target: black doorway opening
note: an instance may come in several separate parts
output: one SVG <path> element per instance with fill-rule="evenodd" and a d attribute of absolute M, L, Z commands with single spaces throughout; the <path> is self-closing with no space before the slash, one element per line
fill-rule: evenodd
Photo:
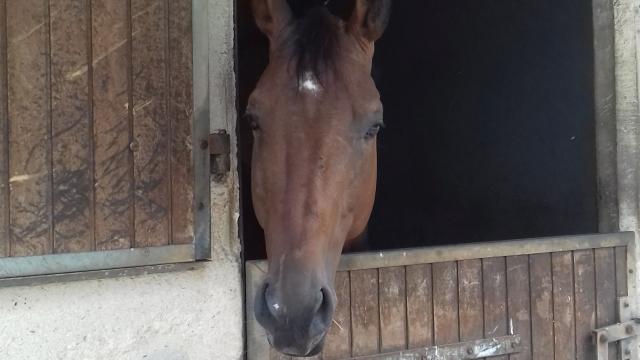
<path fill-rule="evenodd" d="M 379 170 L 376 202 L 369 226 L 369 244 L 372 250 L 598 232 L 593 84 L 593 44 L 591 3 L 577 0 L 511 0 L 439 2 L 438 1 L 394 1 L 391 20 L 387 31 L 376 47 L 373 73 L 384 103 L 386 128 L 379 137 Z M 243 111 L 247 99 L 267 61 L 267 41 L 253 25 L 248 0 L 238 0 L 238 48 L 239 112 Z M 264 258 L 264 240 L 251 207 L 249 158 L 252 135 L 241 121 L 239 128 L 242 186 L 242 230 L 246 259 Z"/>

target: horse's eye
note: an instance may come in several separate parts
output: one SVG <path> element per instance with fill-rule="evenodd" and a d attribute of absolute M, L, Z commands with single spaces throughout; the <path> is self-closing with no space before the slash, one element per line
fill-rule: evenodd
<path fill-rule="evenodd" d="M 372 139 L 376 137 L 380 130 L 383 126 L 382 124 L 376 124 L 371 127 L 368 130 L 365 135 L 365 139 L 370 140 L 368 139 Z"/>
<path fill-rule="evenodd" d="M 255 132 L 256 131 L 260 130 L 260 125 L 259 125 L 257 117 L 255 115 L 248 113 L 244 115 L 245 120 L 249 125 L 250 129 Z"/>

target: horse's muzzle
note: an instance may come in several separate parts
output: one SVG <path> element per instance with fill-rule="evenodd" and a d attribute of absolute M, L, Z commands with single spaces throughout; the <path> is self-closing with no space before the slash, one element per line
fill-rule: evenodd
<path fill-rule="evenodd" d="M 278 289 L 278 285 L 272 285 L 266 282 L 257 294 L 255 301 L 255 315 L 258 321 L 266 331 L 270 343 L 276 350 L 287 355 L 298 356 L 314 356 L 322 350 L 326 334 L 330 327 L 336 303 L 336 296 L 334 290 L 325 285 L 319 289 L 302 291 L 285 291 Z"/>

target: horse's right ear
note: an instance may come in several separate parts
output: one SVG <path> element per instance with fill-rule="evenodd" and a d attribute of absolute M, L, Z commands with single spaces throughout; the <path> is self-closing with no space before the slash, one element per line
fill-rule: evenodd
<path fill-rule="evenodd" d="M 293 17 L 292 12 L 287 0 L 252 0 L 252 8 L 256 24 L 261 31 L 271 39 L 279 33 L 292 21 Z"/>
<path fill-rule="evenodd" d="M 352 33 L 356 34 L 373 43 L 381 37 L 388 23 L 391 11 L 391 0 L 355 0 L 354 8 L 351 16 L 348 22 L 348 27 Z"/>

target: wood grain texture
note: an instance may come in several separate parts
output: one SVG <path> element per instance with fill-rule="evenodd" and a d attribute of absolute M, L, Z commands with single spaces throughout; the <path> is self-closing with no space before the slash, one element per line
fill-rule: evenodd
<path fill-rule="evenodd" d="M 389 352 L 399 350 L 406 349 L 406 333 L 407 325 L 405 267 L 379 268 L 379 294 L 381 342 L 380 347 L 382 352 Z"/>
<path fill-rule="evenodd" d="M 96 246 L 97 250 L 109 250 L 129 248 L 133 245 L 133 196 L 132 159 L 129 147 L 131 140 L 129 133 L 130 122 L 129 113 L 129 98 L 130 92 L 128 70 L 130 66 L 128 4 L 128 0 L 92 0 L 92 25 L 93 92 L 95 179 L 95 226 Z"/>
<path fill-rule="evenodd" d="M 575 359 L 575 330 L 574 307 L 574 280 L 573 257 L 572 252 L 561 252 L 552 254 L 553 297 L 555 360 L 564 360 Z"/>
<path fill-rule="evenodd" d="M 323 356 L 323 360 L 337 360 L 347 358 L 351 356 L 351 312 L 350 281 L 348 272 L 337 272 L 335 282 L 335 289 L 338 300 L 334 314 L 332 325 L 327 335 Z"/>
<path fill-rule="evenodd" d="M 88 54 L 88 24 L 89 10 L 87 1 L 50 0 L 51 18 L 51 95 L 53 188 L 54 252 L 61 253 L 91 251 L 94 247 L 92 213 L 93 201 L 93 180 L 91 121 L 90 114 Z"/>
<path fill-rule="evenodd" d="M 167 115 L 167 106 L 168 90 L 166 78 L 167 72 L 167 41 L 168 37 L 167 22 L 168 5 L 166 0 L 131 0 L 133 88 L 133 122 L 134 142 L 135 220 L 135 247 L 169 245 L 171 200 L 169 154 L 170 124 Z"/>
<path fill-rule="evenodd" d="M 532 359 L 531 344 L 531 319 L 529 277 L 529 258 L 525 255 L 517 256 L 507 257 L 506 262 L 507 277 L 508 311 L 509 325 L 514 334 L 519 334 L 521 337 L 521 351 L 517 354 L 510 355 L 509 360 L 528 360 Z"/>
<path fill-rule="evenodd" d="M 507 295 L 506 272 L 506 261 L 504 257 L 482 259 L 483 290 L 484 296 L 484 338 L 490 338 L 507 335 L 509 334 L 507 314 Z M 505 360 L 509 357 L 505 355 L 492 358 L 498 360 Z"/>
<path fill-rule="evenodd" d="M 623 297 L 628 296 L 628 292 L 627 261 L 627 247 L 616 247 L 615 250 L 616 277 L 616 289 L 617 297 Z"/>
<path fill-rule="evenodd" d="M 575 284 L 574 283 L 575 303 L 576 359 L 592 359 L 596 357 L 592 343 L 591 331 L 596 328 L 596 310 L 595 271 L 594 254 L 593 250 L 580 250 L 573 253 Z"/>
<path fill-rule="evenodd" d="M 12 256 L 26 256 L 48 254 L 52 252 L 51 225 L 51 203 L 50 116 L 49 31 L 48 2 L 41 0 L 7 1 L 8 65 L 8 99 L 10 127 L 9 141 L 10 153 L 10 212 Z"/>
<path fill-rule="evenodd" d="M 406 267 L 407 306 L 408 330 L 408 348 L 415 348 L 423 346 L 429 346 L 433 344 L 433 300 L 432 296 L 433 292 L 432 283 L 432 264 L 420 264 Z"/>
<path fill-rule="evenodd" d="M 7 100 L 7 53 L 6 0 L 0 3 L 0 203 L 4 205 L 0 207 L 0 258 L 9 256 L 10 252 L 9 210 L 9 170 L 8 158 L 9 152 Z"/>
<path fill-rule="evenodd" d="M 458 300 L 457 262 L 432 263 L 433 281 L 433 295 L 434 317 L 434 344 L 437 345 L 455 343 L 459 341 Z"/>
<path fill-rule="evenodd" d="M 193 228 L 194 217 L 193 212 L 194 207 L 193 188 L 194 178 L 191 152 L 192 144 L 193 101 L 192 90 L 192 43 L 191 0 L 169 1 L 169 87 L 168 114 L 171 124 L 170 150 L 171 154 L 171 185 L 172 197 L 171 202 L 172 224 L 172 244 L 187 244 L 193 242 L 194 233 Z"/>
<path fill-rule="evenodd" d="M 464 341 L 475 340 L 484 338 L 483 304 L 483 289 L 482 260 L 477 259 L 473 260 L 458 261 L 459 299 L 460 333 L 460 341 Z"/>
<path fill-rule="evenodd" d="M 361 356 L 375 354 L 379 352 L 380 321 L 379 316 L 378 287 L 378 269 L 369 269 L 367 270 L 356 270 L 351 272 L 351 309 L 352 331 L 352 356 Z"/>
<path fill-rule="evenodd" d="M 551 253 L 530 255 L 530 274 L 531 294 L 532 340 L 533 360 L 553 359 L 554 353 L 553 308 L 553 297 L 551 259 Z"/>
<path fill-rule="evenodd" d="M 595 262 L 595 278 L 596 300 L 596 327 L 602 327 L 611 325 L 617 322 L 616 310 L 617 308 L 616 294 L 615 263 L 615 248 L 602 248 L 594 250 Z M 609 359 L 613 360 L 617 358 L 617 347 L 613 342 L 609 347 Z"/>

